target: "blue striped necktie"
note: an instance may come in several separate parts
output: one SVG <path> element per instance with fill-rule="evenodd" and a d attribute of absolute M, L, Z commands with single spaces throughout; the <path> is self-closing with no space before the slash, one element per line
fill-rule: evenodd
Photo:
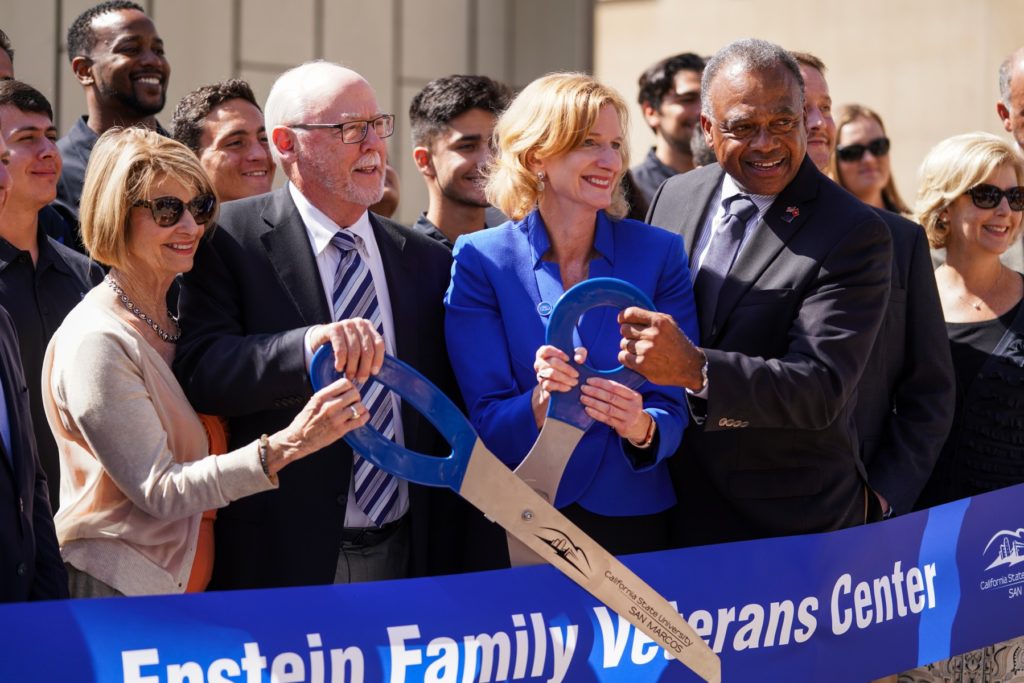
<path fill-rule="evenodd" d="M 332 243 L 342 255 L 334 278 L 333 303 L 334 319 L 338 321 L 355 318 L 364 318 L 370 321 L 383 337 L 382 317 L 370 270 L 359 252 L 362 242 L 361 237 L 343 229 L 333 236 Z M 398 501 L 398 481 L 394 476 L 378 468 L 354 451 L 353 456 L 353 472 L 356 504 L 378 527 L 382 526 Z M 388 439 L 395 439 L 394 412 L 391 394 L 380 382 L 368 382 L 361 390 L 363 403 L 371 413 L 370 424 Z"/>

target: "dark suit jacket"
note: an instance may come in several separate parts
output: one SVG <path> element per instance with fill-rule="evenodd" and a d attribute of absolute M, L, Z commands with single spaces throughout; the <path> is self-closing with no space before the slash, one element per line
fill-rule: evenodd
<path fill-rule="evenodd" d="M 34 440 L 29 404 L 29 392 L 21 367 L 16 333 L 11 319 L 6 310 L 0 307 L 0 375 L 11 431 L 11 454 L 6 454 L 0 446 L 0 602 L 57 599 L 68 598 L 68 580 L 58 547 L 47 490 L 47 480 L 39 463 Z"/>
<path fill-rule="evenodd" d="M 304 224 L 286 188 L 271 193 L 225 204 L 213 236 L 198 249 L 193 270 L 184 276 L 180 299 L 182 334 L 173 366 L 196 411 L 228 417 L 230 449 L 286 427 L 312 394 L 304 359 L 304 333 L 310 326 L 332 320 Z M 241 588 L 332 583 L 340 547 L 351 467 L 351 450 L 342 440 L 281 471 L 279 489 L 240 500 L 219 511 L 216 526 L 216 555 L 211 588 Z M 454 386 L 443 338 L 443 297 L 449 278 L 450 254 L 442 245 L 372 213 L 370 218 L 382 258 L 392 305 L 398 355 L 451 394 Z M 425 419 L 405 405 L 402 414 L 406 446 L 424 453 L 439 453 L 438 437 Z M 426 521 L 417 503 L 423 491 L 410 487 L 414 542 L 413 554 L 417 572 L 426 572 L 428 537 L 419 526 Z"/>
<path fill-rule="evenodd" d="M 708 359 L 709 385 L 705 422 L 686 431 L 680 453 L 671 461 L 680 500 L 680 542 L 690 545 L 830 530 L 864 522 L 867 497 L 853 417 L 856 388 L 884 314 L 890 284 L 891 242 L 886 226 L 874 212 L 823 176 L 806 157 L 796 177 L 779 195 L 742 249 L 721 291 L 714 320 L 706 319 L 698 306 L 702 342 Z M 654 197 L 648 222 L 682 234 L 689 254 L 723 177 L 723 168 L 715 164 L 669 179 Z"/>
<path fill-rule="evenodd" d="M 954 373 L 948 344 L 942 343 L 946 330 L 925 233 L 921 226 L 894 213 L 878 210 L 889 229 L 893 243 L 892 281 L 890 295 L 882 325 L 859 386 L 855 417 L 861 444 L 861 453 L 871 487 L 885 497 L 896 513 L 909 512 L 928 479 L 951 427 L 954 409 Z"/>

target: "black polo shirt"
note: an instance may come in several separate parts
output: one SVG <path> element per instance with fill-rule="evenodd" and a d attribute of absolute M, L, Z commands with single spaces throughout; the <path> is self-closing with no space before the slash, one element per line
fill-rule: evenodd
<path fill-rule="evenodd" d="M 44 354 L 50 339 L 69 311 L 80 302 L 85 293 L 102 280 L 103 272 L 99 265 L 39 231 L 38 258 L 34 267 L 29 252 L 20 250 L 0 237 L 0 304 L 9 312 L 17 330 L 22 362 L 28 387 L 33 426 L 42 467 L 48 478 L 51 504 L 54 510 L 58 508 L 60 474 L 57 447 L 46 419 L 41 398 L 41 377 Z"/>
<path fill-rule="evenodd" d="M 655 148 L 652 147 L 642 162 L 632 168 L 631 172 L 635 188 L 643 198 L 644 203 L 648 205 L 659 187 L 665 181 L 679 172 L 659 160 L 655 153 Z"/>
<path fill-rule="evenodd" d="M 65 214 L 73 217 L 77 220 L 80 200 L 84 184 L 84 177 L 91 152 L 99 136 L 87 124 L 88 115 L 84 115 L 78 119 L 73 127 L 56 143 L 62 157 L 63 168 L 58 186 L 56 202 Z M 171 135 L 157 123 L 156 131 L 167 138 Z"/>
<path fill-rule="evenodd" d="M 416 231 L 439 242 L 451 251 L 453 249 L 453 245 L 446 237 L 427 217 L 424 211 L 412 227 Z"/>

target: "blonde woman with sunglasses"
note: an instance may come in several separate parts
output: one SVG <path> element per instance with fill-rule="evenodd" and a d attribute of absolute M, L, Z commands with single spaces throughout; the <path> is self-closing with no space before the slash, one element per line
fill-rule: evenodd
<path fill-rule="evenodd" d="M 1001 263 L 999 257 L 1019 239 L 1024 201 L 1024 161 L 1010 144 L 987 132 L 954 136 L 937 144 L 928 154 L 921 167 L 917 207 L 918 221 L 924 226 L 932 248 L 946 247 L 946 261 L 935 271 L 956 375 L 956 400 L 953 427 L 917 506 L 928 507 L 1024 481 L 1024 447 L 1018 438 L 1024 423 L 1024 282 L 1021 275 Z"/>
<path fill-rule="evenodd" d="M 213 225 L 217 203 L 210 181 L 192 152 L 181 144 L 144 129 L 114 129 L 101 136 L 92 153 L 80 206 L 82 238 L 93 259 L 111 267 L 105 282 L 88 293 L 55 333 L 47 350 L 43 370 L 43 402 L 60 452 L 62 505 L 54 517 L 61 554 L 67 568 L 72 598 L 202 591 L 212 573 L 213 530 L 201 520 L 204 511 L 277 486 L 277 473 L 285 466 L 325 446 L 367 421 L 357 388 L 343 379 L 316 393 L 288 427 L 228 453 L 212 457 L 205 427 L 186 399 L 170 368 L 180 330 L 165 305 L 167 293 L 176 275 L 191 269 L 196 248 Z"/>

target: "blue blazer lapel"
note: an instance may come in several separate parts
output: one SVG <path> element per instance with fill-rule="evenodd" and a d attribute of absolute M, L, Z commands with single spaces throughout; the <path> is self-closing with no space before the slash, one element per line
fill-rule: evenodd
<path fill-rule="evenodd" d="M 540 261 L 549 244 L 546 229 L 538 211 L 534 210 L 521 221 L 515 224 L 513 229 L 520 233 L 511 243 L 514 251 L 509 257 L 509 262 L 514 264 L 517 279 L 522 285 L 534 309 L 540 317 L 540 323 L 545 329 L 552 309 L 562 291 L 561 281 L 554 282 L 551 275 L 544 271 Z"/>
<path fill-rule="evenodd" d="M 310 325 L 329 322 L 332 317 L 306 230 L 300 215 L 289 194 L 288 188 L 284 187 L 273 193 L 261 216 L 263 233 L 259 236 L 276 273 L 300 314 L 305 324 Z"/>

